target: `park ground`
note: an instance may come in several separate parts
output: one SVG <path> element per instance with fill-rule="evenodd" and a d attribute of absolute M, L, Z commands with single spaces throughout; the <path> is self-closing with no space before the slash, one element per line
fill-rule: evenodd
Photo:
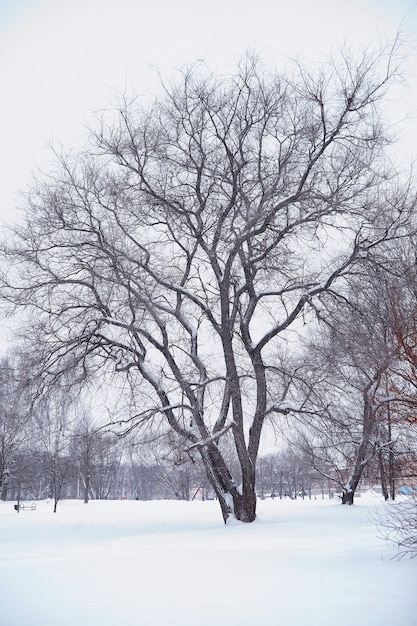
<path fill-rule="evenodd" d="M 36 510 L 15 511 L 12 502 L 0 502 L 0 606 L 2 626 L 233 626 L 335 626 L 393 626 L 415 626 L 417 622 L 417 559 L 396 559 L 396 546 L 385 542 L 376 522 L 387 506 L 374 492 L 362 494 L 354 506 L 343 506 L 335 499 L 259 500 L 257 521 L 249 525 L 236 522 L 223 526 L 218 502 L 136 501 L 61 501 L 54 515 L 52 501 L 36 502 Z"/>

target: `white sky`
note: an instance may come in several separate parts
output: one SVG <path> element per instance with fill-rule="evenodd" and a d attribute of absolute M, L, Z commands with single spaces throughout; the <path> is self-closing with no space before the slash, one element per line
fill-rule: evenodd
<path fill-rule="evenodd" d="M 72 146 L 82 144 L 83 126 L 91 117 L 91 111 L 104 108 L 112 98 L 112 90 L 134 89 L 139 93 L 152 90 L 153 73 L 149 65 L 157 65 L 164 75 L 199 58 L 204 58 L 214 68 L 230 64 L 248 48 L 255 48 L 268 61 L 280 63 L 288 56 L 299 56 L 312 60 L 327 53 L 333 44 L 347 41 L 354 46 L 393 36 L 403 20 L 410 39 L 417 46 L 417 5 L 415 0 L 255 0 L 212 0 L 208 3 L 183 0 L 0 0 L 0 173 L 0 219 L 10 219 L 18 202 L 18 191 L 28 186 L 30 172 L 45 163 L 47 142 L 56 141 Z M 417 95 L 417 72 L 408 80 Z M 417 56 L 408 62 L 409 70 L 417 69 Z"/>

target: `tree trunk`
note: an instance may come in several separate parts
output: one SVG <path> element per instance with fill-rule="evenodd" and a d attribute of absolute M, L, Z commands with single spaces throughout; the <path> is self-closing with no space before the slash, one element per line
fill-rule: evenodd
<path fill-rule="evenodd" d="M 256 502 L 255 481 L 255 477 L 250 475 L 252 473 L 249 471 L 247 476 L 243 478 L 242 489 L 242 494 L 239 494 L 237 498 L 234 499 L 234 515 L 239 521 L 252 523 L 256 517 Z"/>
<path fill-rule="evenodd" d="M 85 478 L 84 493 L 84 503 L 88 503 L 89 501 L 90 480 L 90 476 L 89 471 L 88 471 Z"/>
<path fill-rule="evenodd" d="M 219 502 L 224 522 L 226 524 L 229 518 L 234 518 L 240 521 L 249 523 L 254 521 L 256 517 L 255 473 L 252 467 L 242 468 L 242 483 L 241 488 L 237 486 L 220 452 L 213 443 L 199 450 L 205 467 L 207 477 L 215 492 Z"/>
<path fill-rule="evenodd" d="M 233 493 L 229 493 L 223 492 L 217 493 L 221 509 L 224 522 L 226 524 L 230 518 L 234 518 L 239 521 L 247 523 L 250 523 L 254 521 L 256 517 L 256 494 L 254 488 L 245 487 L 242 494 L 234 490 Z"/>
<path fill-rule="evenodd" d="M 378 460 L 380 473 L 381 485 L 382 493 L 384 497 L 385 501 L 388 500 L 389 495 L 388 494 L 388 490 L 387 486 L 386 475 L 384 465 L 382 452 L 382 448 L 379 448 L 378 453 Z"/>
<path fill-rule="evenodd" d="M 9 473 L 6 469 L 0 478 L 0 498 L 2 501 L 6 501 L 7 499 L 9 483 Z"/>
<path fill-rule="evenodd" d="M 390 498 L 391 500 L 395 500 L 395 472 L 394 455 L 393 446 L 390 445 L 389 450 L 389 480 Z"/>
<path fill-rule="evenodd" d="M 392 440 L 392 434 L 391 411 L 388 405 L 387 419 L 388 423 L 388 438 L 389 442 L 388 451 L 388 464 L 389 486 L 389 495 L 391 500 L 395 500 L 395 471 L 394 448 L 394 444 Z"/>
<path fill-rule="evenodd" d="M 347 504 L 352 505 L 354 500 L 355 493 L 362 476 L 364 468 L 367 463 L 366 456 L 372 434 L 374 429 L 376 416 L 372 399 L 369 394 L 371 388 L 379 379 L 379 374 L 377 374 L 374 380 L 369 383 L 365 389 L 363 395 L 364 399 L 362 439 L 357 452 L 354 466 L 351 477 L 347 483 L 343 488 L 342 499 L 342 504 Z"/>
<path fill-rule="evenodd" d="M 354 492 L 355 491 L 351 490 L 344 489 L 342 495 L 342 504 L 346 504 L 353 505 L 354 499 Z"/>
<path fill-rule="evenodd" d="M 347 504 L 352 505 L 354 502 L 354 496 L 362 475 L 364 467 L 363 459 L 364 459 L 367 446 L 363 441 L 360 447 L 353 472 L 351 477 L 348 482 L 343 488 L 342 497 L 342 504 Z"/>

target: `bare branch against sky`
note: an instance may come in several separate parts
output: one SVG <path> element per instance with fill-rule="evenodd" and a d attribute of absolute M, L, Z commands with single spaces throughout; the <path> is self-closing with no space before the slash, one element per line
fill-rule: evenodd
<path fill-rule="evenodd" d="M 209 3 L 196 3 L 189 0 L 157 0 L 150 2 L 127 0 L 18 0 L 1 0 L 0 5 L 0 83 L 2 87 L 0 106 L 0 125 L 1 129 L 0 164 L 2 179 L 0 194 L 0 220 L 12 220 L 19 202 L 18 191 L 27 187 L 31 170 L 44 166 L 48 157 L 47 144 L 51 142 L 77 145 L 82 142 L 83 126 L 89 119 L 91 111 L 107 107 L 113 89 L 121 91 L 133 89 L 138 93 L 151 92 L 156 84 L 151 66 L 158 67 L 165 77 L 177 68 L 203 57 L 215 70 L 232 65 L 245 49 L 254 48 L 268 61 L 280 65 L 289 57 L 300 56 L 304 62 L 326 55 L 331 47 L 346 43 L 353 47 L 392 37 L 401 26 L 412 47 L 417 39 L 417 7 L 414 0 L 352 0 L 348 2 L 336 0 L 295 0 L 291 2 L 259 0 L 255 5 L 247 0 L 238 3 L 216 0 Z M 416 59 L 411 56 L 409 62 L 409 98 L 404 95 L 394 114 L 395 122 L 412 115 L 413 97 L 417 90 Z M 409 120 L 405 136 L 409 137 L 416 124 Z"/>

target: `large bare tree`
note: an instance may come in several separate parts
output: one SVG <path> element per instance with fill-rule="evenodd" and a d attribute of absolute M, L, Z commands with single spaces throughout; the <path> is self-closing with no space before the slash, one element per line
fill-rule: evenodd
<path fill-rule="evenodd" d="M 136 399 L 135 420 L 126 423 L 127 428 L 161 418 L 181 437 L 190 455 L 199 455 L 220 504 L 225 522 L 230 515 L 249 523 L 256 517 L 255 467 L 265 420 L 275 413 L 288 413 L 287 386 L 273 366 L 280 342 L 292 340 L 302 325 L 297 322 L 315 300 L 345 292 L 344 277 L 378 245 L 401 230 L 410 199 L 383 154 L 389 138 L 379 115 L 379 104 L 396 75 L 396 46 L 355 58 L 345 53 L 311 72 L 297 65 L 287 74 L 269 71 L 257 59 L 246 55 L 233 76 L 212 76 L 199 65 L 182 73 L 176 82 L 163 84 L 160 96 L 150 106 L 137 99 L 122 98 L 118 107 L 103 115 L 86 151 L 58 155 L 56 168 L 31 190 L 24 222 L 6 247 L 9 269 L 3 279 L 3 296 L 29 313 L 30 335 L 35 338 L 44 381 L 71 370 L 76 381 L 98 372 L 117 372 L 125 376 Z M 236 476 L 221 449 L 225 440 L 232 443 L 239 470 Z"/>

